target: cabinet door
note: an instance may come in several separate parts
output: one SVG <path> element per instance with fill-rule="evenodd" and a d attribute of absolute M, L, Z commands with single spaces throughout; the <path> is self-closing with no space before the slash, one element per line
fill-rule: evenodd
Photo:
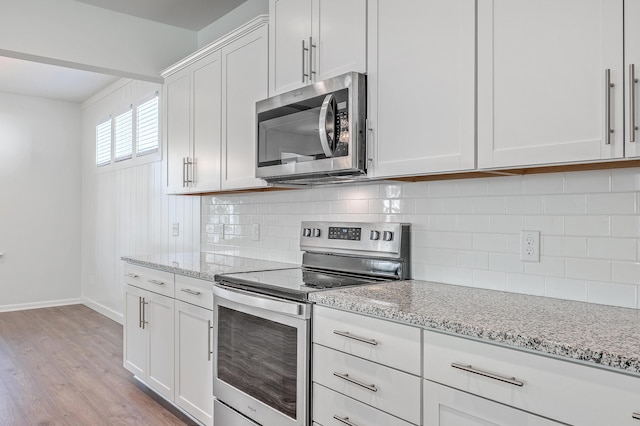
<path fill-rule="evenodd" d="M 172 401 L 174 400 L 174 299 L 153 293 L 147 292 L 145 296 L 146 303 L 144 313 L 149 342 L 148 359 L 148 371 L 147 384 L 164 397 Z"/>
<path fill-rule="evenodd" d="M 212 347 L 212 330 L 213 312 L 181 301 L 175 301 L 175 401 L 177 405 L 206 425 L 213 425 L 213 390 Z"/>
<path fill-rule="evenodd" d="M 237 189 L 266 186 L 266 182 L 255 177 L 256 161 L 256 101 L 267 98 L 268 76 L 268 53 L 267 44 L 268 28 L 264 26 L 226 46 L 222 50 L 223 78 L 223 95 L 222 156 L 222 189 Z"/>
<path fill-rule="evenodd" d="M 366 59 L 367 33 L 367 0 L 313 0 L 313 13 L 312 34 L 315 47 L 313 50 L 311 68 L 313 81 L 320 81 L 352 71 L 366 73 L 367 69 Z"/>
<path fill-rule="evenodd" d="M 184 69 L 166 79 L 164 87 L 165 134 L 166 146 L 167 188 L 168 193 L 184 193 L 189 192 L 189 188 L 185 185 L 185 175 L 186 171 L 183 160 L 191 156 L 190 149 L 191 136 L 190 131 L 190 116 L 191 106 L 189 69 Z"/>
<path fill-rule="evenodd" d="M 543 426 L 562 425 L 560 423 L 522 411 L 501 404 L 425 380 L 424 381 L 423 424 L 427 425 L 450 426 L 510 426 L 514 425 Z"/>
<path fill-rule="evenodd" d="M 369 94 L 370 118 L 373 129 L 369 136 L 373 138 L 371 174 L 377 177 L 387 177 L 469 169 L 475 168 L 475 0 L 413 0 L 404 2 L 401 8 L 395 2 L 373 1 L 369 3 Z"/>
<path fill-rule="evenodd" d="M 194 164 L 192 173 L 193 179 L 192 188 L 196 191 L 210 190 L 214 191 L 220 189 L 220 162 L 221 140 L 221 59 L 220 50 L 194 63 L 191 67 L 193 92 L 193 152 Z"/>
<path fill-rule="evenodd" d="M 308 70 L 309 52 L 303 49 L 308 49 L 311 32 L 312 0 L 270 0 L 269 48 L 269 94 L 273 96 L 309 84 Z"/>
<path fill-rule="evenodd" d="M 623 0 L 478 0 L 478 166 L 484 168 L 584 161 L 623 157 L 623 30 Z M 610 70 L 611 88 L 605 84 L 606 70 Z M 610 119 L 611 134 L 606 127 L 607 113 Z"/>
<path fill-rule="evenodd" d="M 147 354 L 148 342 L 146 330 L 142 328 L 142 298 L 147 293 L 137 288 L 127 285 L 125 287 L 125 309 L 123 333 L 124 334 L 123 345 L 123 364 L 126 369 L 136 376 L 144 380 L 147 373 Z"/>
<path fill-rule="evenodd" d="M 625 134 L 626 148 L 625 152 L 627 157 L 640 157 L 640 80 L 640 47 L 640 0 L 625 0 L 624 4 L 625 10 L 624 14 L 625 18 L 625 80 L 627 87 L 628 101 L 626 107 L 626 127 Z M 630 75 L 633 69 L 634 75 Z"/>

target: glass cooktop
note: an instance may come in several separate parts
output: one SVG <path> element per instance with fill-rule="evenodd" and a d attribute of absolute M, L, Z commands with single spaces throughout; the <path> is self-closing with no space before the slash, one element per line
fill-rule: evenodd
<path fill-rule="evenodd" d="M 381 280 L 370 277 L 358 277 L 301 268 L 286 269 L 240 273 L 236 273 L 217 275 L 215 279 L 222 284 L 252 291 L 300 300 L 306 300 L 310 292 L 334 289 L 340 287 L 354 286 L 375 283 Z"/>

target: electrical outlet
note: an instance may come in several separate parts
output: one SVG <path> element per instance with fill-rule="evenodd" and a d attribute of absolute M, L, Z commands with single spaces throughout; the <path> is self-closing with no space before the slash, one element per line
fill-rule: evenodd
<path fill-rule="evenodd" d="M 172 236 L 179 236 L 179 224 L 180 223 L 176 222 L 172 224 Z"/>
<path fill-rule="evenodd" d="M 540 262 L 540 231 L 528 231 L 524 230 L 520 232 L 520 260 L 527 262 Z"/>
<path fill-rule="evenodd" d="M 259 241 L 260 239 L 260 225 L 258 224 L 252 224 L 252 240 L 255 241 Z"/>

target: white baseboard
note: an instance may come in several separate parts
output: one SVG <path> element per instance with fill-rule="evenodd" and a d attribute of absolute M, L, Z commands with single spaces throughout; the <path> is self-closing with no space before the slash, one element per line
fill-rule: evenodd
<path fill-rule="evenodd" d="M 62 300 L 45 301 L 30 303 L 21 304 L 5 305 L 0 305 L 0 312 L 5 312 L 25 310 L 51 307 L 71 305 L 80 304 L 84 302 L 80 299 L 66 299 Z"/>
<path fill-rule="evenodd" d="M 123 324 L 124 320 L 123 314 L 94 301 L 90 299 L 82 297 L 80 304 L 81 303 L 90 308 L 112 320 L 119 323 L 119 324 Z"/>

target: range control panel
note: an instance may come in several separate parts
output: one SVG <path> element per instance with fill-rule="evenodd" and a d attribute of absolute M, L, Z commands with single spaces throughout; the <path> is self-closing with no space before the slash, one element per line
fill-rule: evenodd
<path fill-rule="evenodd" d="M 301 250 L 319 252 L 350 254 L 359 254 L 366 253 L 371 255 L 392 256 L 399 254 L 403 243 L 408 244 L 409 224 L 381 222 L 372 223 L 348 222 L 343 223 L 335 222 L 302 222 L 301 228 L 300 245 Z"/>

